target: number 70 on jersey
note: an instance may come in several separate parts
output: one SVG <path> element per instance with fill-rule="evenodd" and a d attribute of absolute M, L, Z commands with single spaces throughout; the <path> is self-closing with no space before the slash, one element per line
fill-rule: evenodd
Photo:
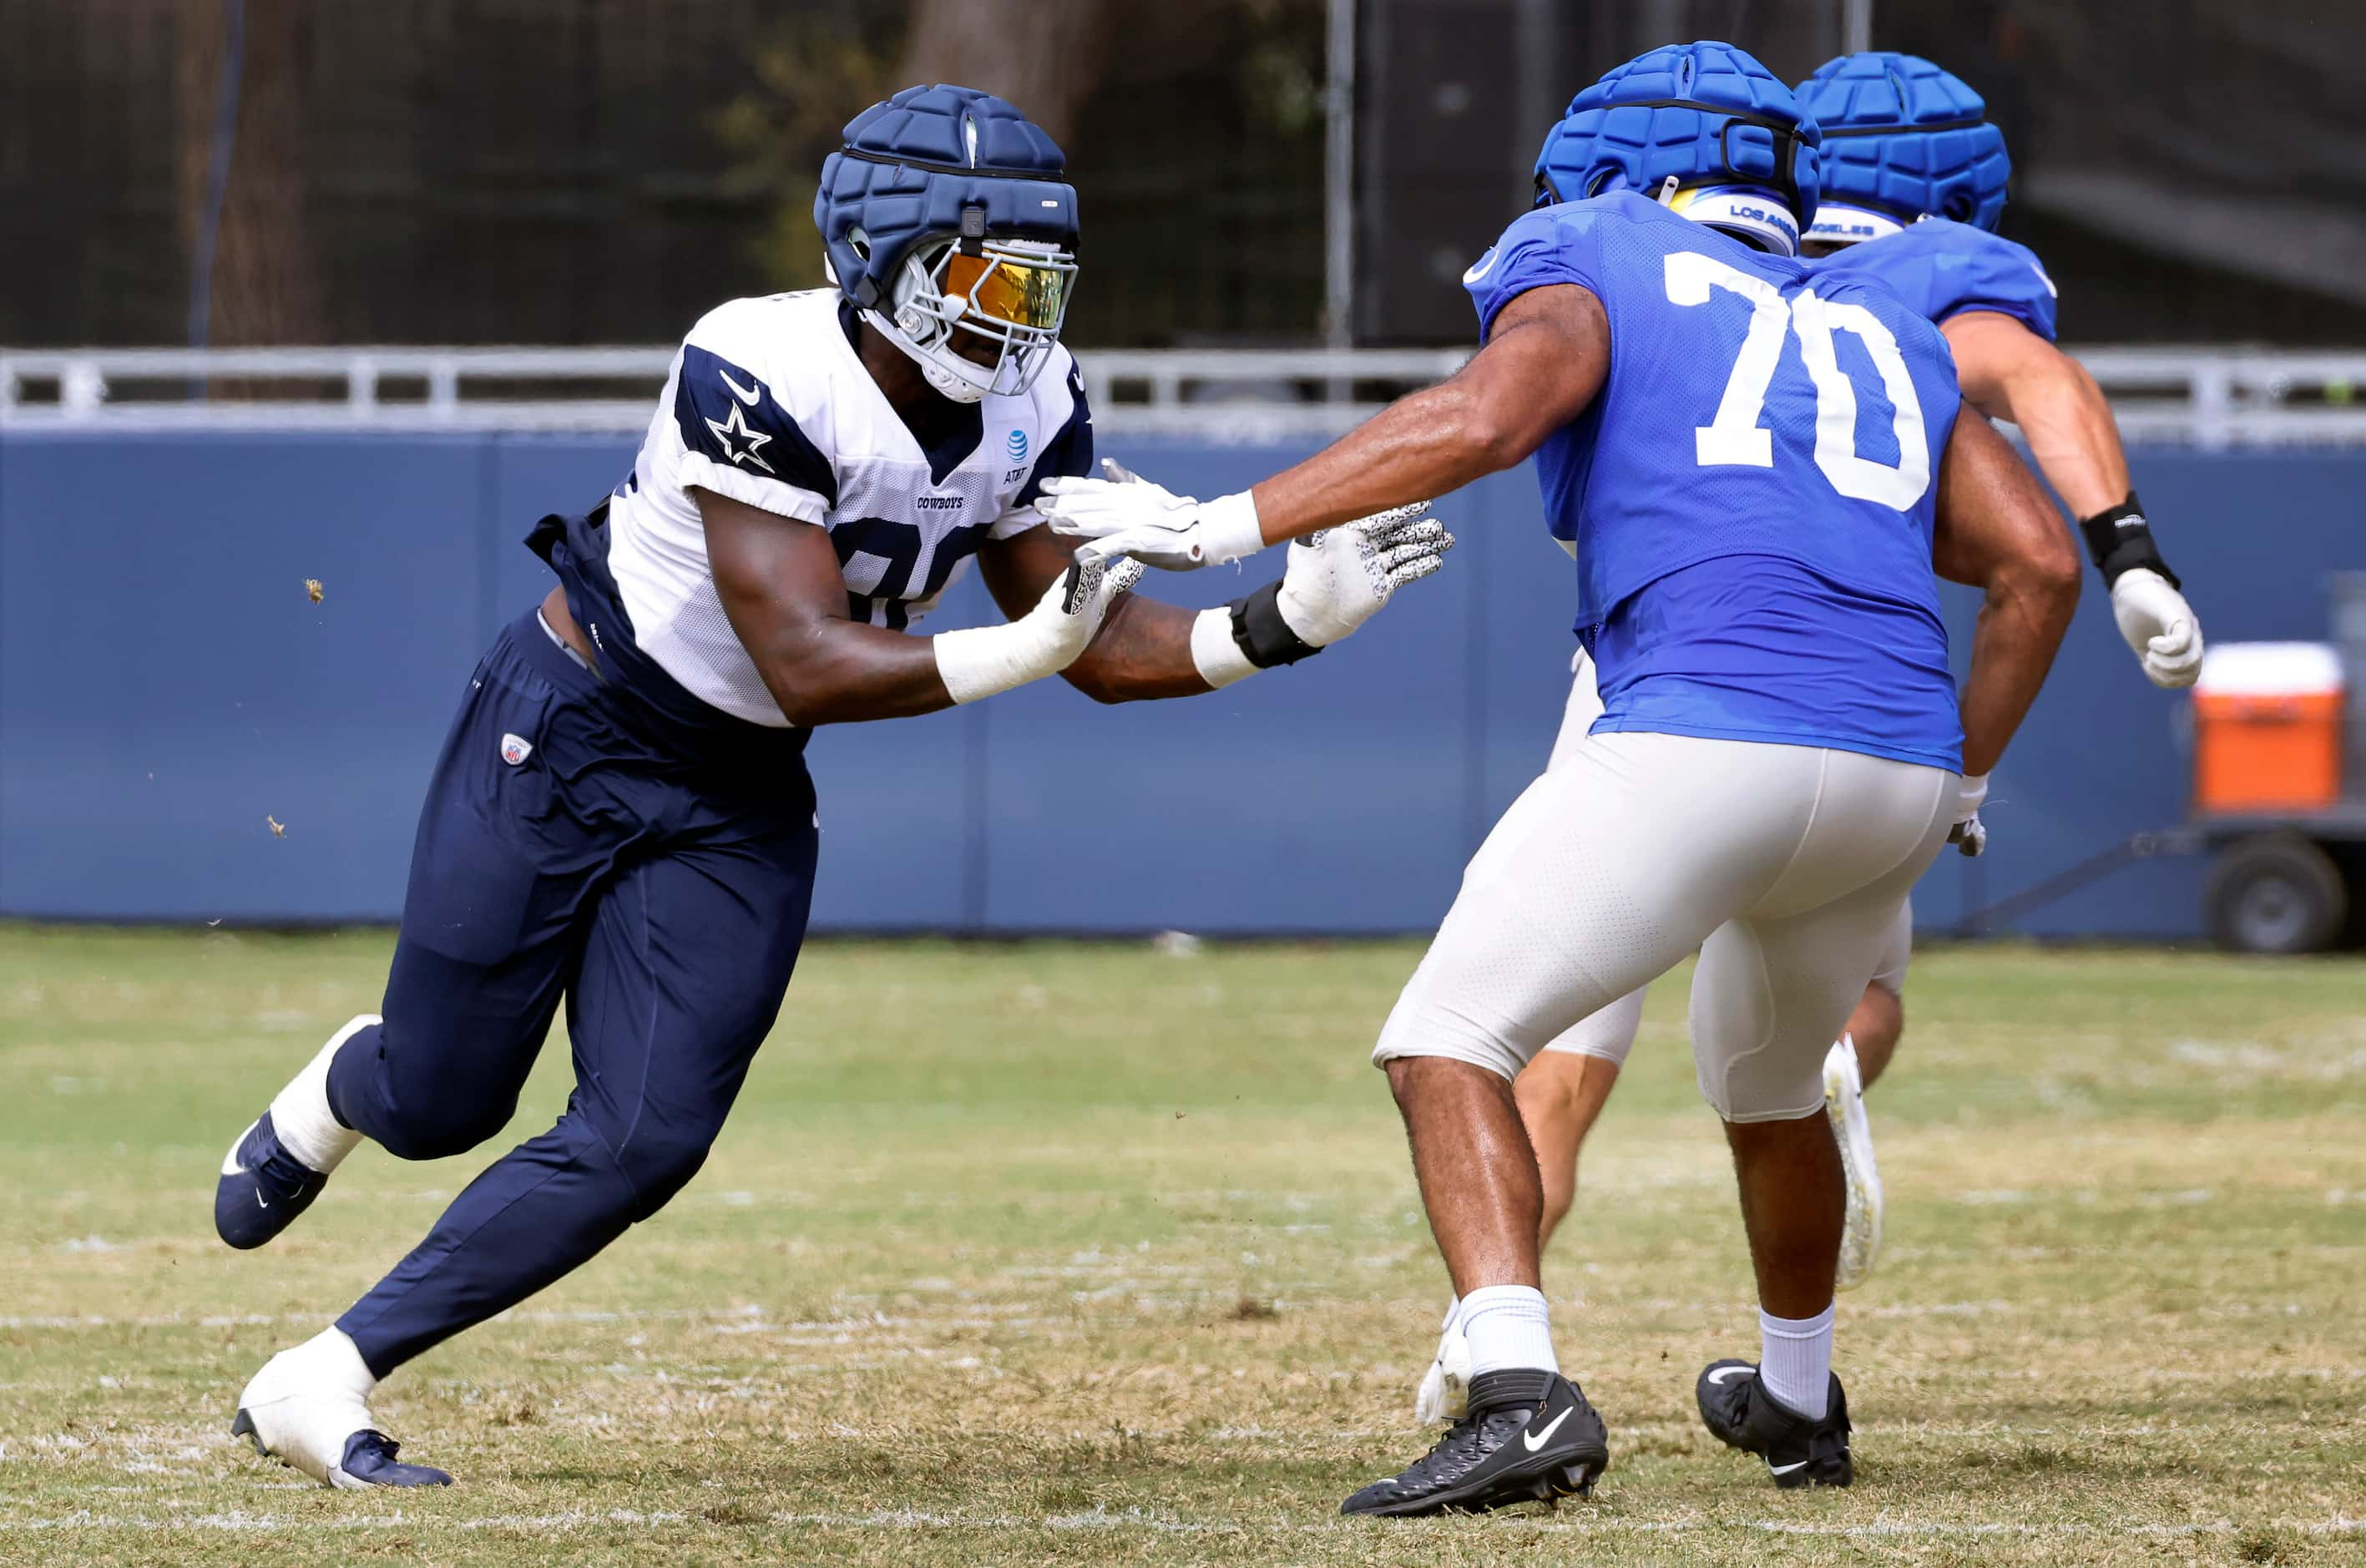
<path fill-rule="evenodd" d="M 1773 283 L 1700 253 L 1675 252 L 1663 258 L 1666 298 L 1679 307 L 1706 305 L 1713 288 L 1728 291 L 1752 305 L 1751 321 L 1710 425 L 1696 427 L 1696 462 L 1701 467 L 1772 467 L 1773 434 L 1758 423 L 1781 359 L 1786 332 L 1797 335 L 1803 363 L 1814 385 L 1816 406 L 1815 463 L 1838 494 L 1907 513 L 1928 492 L 1931 476 L 1924 417 L 1910 375 L 1890 329 L 1861 304 L 1823 300 L 1808 287 L 1787 300 Z M 1890 407 L 1900 457 L 1895 466 L 1859 456 L 1854 447 L 1859 389 L 1837 358 L 1833 333 L 1847 332 L 1862 343 Z"/>

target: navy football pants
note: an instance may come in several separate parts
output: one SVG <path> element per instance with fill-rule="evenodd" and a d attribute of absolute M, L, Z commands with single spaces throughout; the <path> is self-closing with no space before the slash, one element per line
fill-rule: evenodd
<path fill-rule="evenodd" d="M 505 630 L 480 664 L 439 761 L 422 817 L 381 1024 L 354 1035 L 332 1064 L 329 1098 L 339 1119 L 404 1159 L 439 1158 L 472 1149 L 505 1126 L 563 997 L 577 1083 L 558 1122 L 491 1164 L 451 1205 L 424 1241 L 338 1321 L 377 1376 L 543 1289 L 663 1206 L 700 1167 L 781 1004 L 806 927 L 818 837 L 799 735 L 747 727 L 693 764 L 634 721 L 635 705 L 568 658 L 529 614 Z"/>

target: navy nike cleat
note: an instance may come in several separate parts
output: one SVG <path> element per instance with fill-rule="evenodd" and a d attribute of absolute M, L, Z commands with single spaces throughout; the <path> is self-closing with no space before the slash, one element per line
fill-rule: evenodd
<path fill-rule="evenodd" d="M 268 1111 L 242 1134 L 223 1162 L 217 1189 L 214 1221 L 220 1238 L 235 1249 L 253 1249 L 271 1241 L 310 1206 L 325 1186 L 329 1177 L 302 1165 L 279 1141 Z"/>
<path fill-rule="evenodd" d="M 1853 1483 L 1853 1471 L 1849 1443 L 1851 1428 L 1843 1391 L 1836 1373 L 1831 1377 L 1827 1415 L 1813 1420 L 1786 1408 L 1761 1385 L 1758 1367 L 1740 1359 L 1722 1359 L 1707 1366 L 1696 1383 L 1696 1401 L 1707 1430 L 1729 1446 L 1763 1457 L 1778 1487 L 1791 1489 L 1814 1485 L 1845 1487 Z"/>
<path fill-rule="evenodd" d="M 1537 1370 L 1506 1370 L 1474 1375 L 1469 1384 L 1468 1411 L 1426 1454 L 1397 1476 L 1363 1488 L 1342 1504 L 1342 1514 L 1404 1517 L 1452 1513 L 1482 1513 L 1526 1502 L 1587 1495 L 1608 1463 L 1606 1426 L 1576 1384 L 1554 1372 Z"/>

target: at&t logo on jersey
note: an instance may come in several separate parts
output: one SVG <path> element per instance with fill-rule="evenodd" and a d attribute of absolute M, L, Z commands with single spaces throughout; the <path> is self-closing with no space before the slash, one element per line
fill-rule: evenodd
<path fill-rule="evenodd" d="M 1028 455 L 1029 444 L 1025 431 L 1014 427 L 1008 434 L 1006 443 L 1006 449 L 1010 459 L 1014 462 L 1023 461 Z"/>

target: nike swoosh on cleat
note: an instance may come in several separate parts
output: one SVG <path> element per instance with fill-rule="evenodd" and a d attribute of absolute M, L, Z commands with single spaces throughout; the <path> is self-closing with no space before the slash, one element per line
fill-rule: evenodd
<path fill-rule="evenodd" d="M 1749 1374 L 1752 1370 L 1743 1366 L 1733 1366 L 1714 1370 L 1707 1374 L 1707 1379 L 1711 1383 L 1721 1386 L 1733 1378 Z"/>
<path fill-rule="evenodd" d="M 1526 1451 L 1532 1453 L 1538 1451 L 1558 1427 L 1572 1413 L 1573 1407 L 1565 1409 L 1542 1429 L 1535 1432 L 1524 1432 L 1522 1439 Z"/>
<path fill-rule="evenodd" d="M 739 400 L 749 407 L 755 407 L 760 395 L 760 389 L 741 387 L 727 372 L 717 371 L 723 380 Z"/>
<path fill-rule="evenodd" d="M 269 1203 L 259 1190 L 255 1193 L 256 1200 L 259 1207 L 267 1210 Z"/>
<path fill-rule="evenodd" d="M 1804 1468 L 1811 1461 L 1797 1461 L 1786 1465 L 1774 1465 L 1770 1460 L 1769 1464 L 1770 1472 L 1773 1475 L 1779 1476 L 1785 1475 Z"/>

